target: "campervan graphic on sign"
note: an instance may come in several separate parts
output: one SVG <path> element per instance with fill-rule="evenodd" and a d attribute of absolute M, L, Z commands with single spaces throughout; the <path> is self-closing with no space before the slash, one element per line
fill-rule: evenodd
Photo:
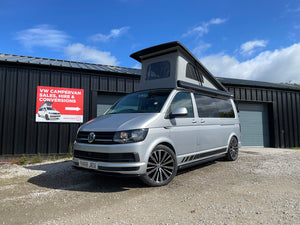
<path fill-rule="evenodd" d="M 238 114 L 232 96 L 220 82 L 179 42 L 171 42 L 141 50 L 131 55 L 131 57 L 142 63 L 142 73 L 139 90 L 124 97 L 114 104 L 105 114 L 86 123 L 79 128 L 73 150 L 73 158 L 74 166 L 111 174 L 139 176 L 148 186 L 160 186 L 168 184 L 175 176 L 178 169 L 221 158 L 231 161 L 238 159 L 238 151 L 240 144 L 240 130 Z"/>
<path fill-rule="evenodd" d="M 37 89 L 36 114 L 36 122 L 59 122 L 82 123 L 83 121 L 83 99 L 84 91 L 83 89 L 63 88 L 54 87 L 38 86 Z"/>
<path fill-rule="evenodd" d="M 56 109 L 52 107 L 53 102 L 45 101 L 41 106 L 38 111 L 38 117 L 42 117 L 46 119 L 47 120 L 54 119 L 59 120 L 61 116 L 60 112 L 56 110 Z"/>

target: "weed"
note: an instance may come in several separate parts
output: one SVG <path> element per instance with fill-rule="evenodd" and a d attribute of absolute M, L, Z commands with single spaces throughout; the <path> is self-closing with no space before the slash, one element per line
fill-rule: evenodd
<path fill-rule="evenodd" d="M 23 156 L 19 159 L 19 164 L 24 165 L 25 165 L 28 160 L 26 156 L 25 155 L 21 155 Z"/>
<path fill-rule="evenodd" d="M 33 159 L 32 157 L 31 162 L 32 164 L 41 163 L 43 160 L 40 154 L 40 153 L 37 155 L 33 156 Z"/>

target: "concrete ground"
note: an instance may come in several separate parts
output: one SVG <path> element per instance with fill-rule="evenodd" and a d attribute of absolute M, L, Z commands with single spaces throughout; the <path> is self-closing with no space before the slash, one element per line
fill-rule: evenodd
<path fill-rule="evenodd" d="M 241 148 L 238 160 L 234 162 L 230 162 L 219 160 L 181 171 L 169 185 L 157 188 L 148 188 L 136 178 L 122 178 L 108 177 L 86 171 L 73 169 L 70 161 L 51 162 L 23 167 L 16 165 L 0 165 L 0 224 L 158 224 L 300 224 L 300 151 L 284 149 L 256 148 Z"/>

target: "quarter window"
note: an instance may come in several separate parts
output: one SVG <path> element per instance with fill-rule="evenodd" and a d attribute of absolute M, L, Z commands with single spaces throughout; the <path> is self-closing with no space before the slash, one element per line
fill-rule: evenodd
<path fill-rule="evenodd" d="M 184 117 L 194 117 L 194 115 L 192 103 L 191 97 L 190 93 L 182 92 L 178 93 L 177 93 L 172 102 L 170 108 L 170 113 L 174 111 L 177 108 L 183 107 L 187 108 L 188 114 Z"/>
<path fill-rule="evenodd" d="M 233 118 L 235 117 L 232 105 L 229 99 L 222 99 L 206 96 L 204 95 L 194 94 L 198 112 L 198 116 L 201 118 L 205 118 L 209 117 L 216 118 Z"/>
<path fill-rule="evenodd" d="M 167 61 L 160 61 L 162 62 L 158 62 L 150 64 L 147 69 L 146 80 L 153 80 L 157 79 L 166 78 L 170 76 L 170 63 Z"/>

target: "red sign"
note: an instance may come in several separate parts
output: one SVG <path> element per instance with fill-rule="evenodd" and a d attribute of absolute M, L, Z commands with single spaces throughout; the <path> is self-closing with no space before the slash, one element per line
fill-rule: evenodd
<path fill-rule="evenodd" d="M 37 89 L 36 114 L 36 122 L 60 122 L 83 123 L 83 101 L 84 91 L 83 89 L 63 88 L 54 87 L 38 86 Z"/>

